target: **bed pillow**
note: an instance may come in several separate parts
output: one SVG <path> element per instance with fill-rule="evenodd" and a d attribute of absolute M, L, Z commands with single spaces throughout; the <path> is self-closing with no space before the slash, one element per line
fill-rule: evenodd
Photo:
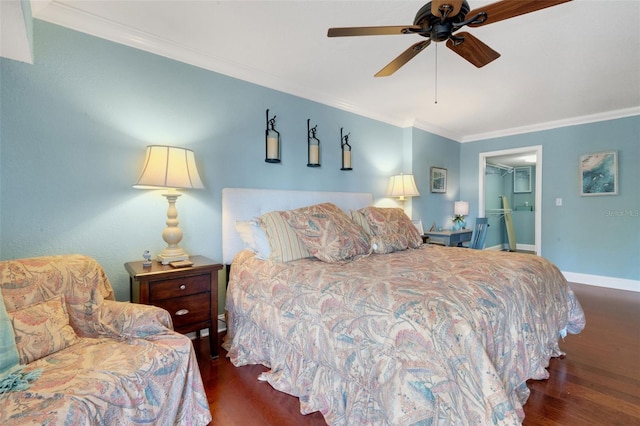
<path fill-rule="evenodd" d="M 405 250 L 409 247 L 409 243 L 405 234 L 395 233 L 390 234 L 377 236 L 372 237 L 371 242 L 371 247 L 373 252 L 379 254 L 385 254 L 390 253 L 396 251 L 400 251 Z"/>
<path fill-rule="evenodd" d="M 270 256 L 271 251 L 267 237 L 260 223 L 260 219 L 253 219 L 246 221 L 236 221 L 235 227 L 242 239 L 246 248 L 254 252 L 257 258 L 264 260 L 268 260 Z"/>
<path fill-rule="evenodd" d="M 77 343 L 79 339 L 74 330 L 70 325 L 64 295 L 60 295 L 48 300 L 37 303 L 9 313 L 12 321 L 16 342 L 21 364 L 27 364 Z"/>
<path fill-rule="evenodd" d="M 387 236 L 397 234 L 404 236 L 407 242 L 407 247 L 402 248 L 416 248 L 422 245 L 422 237 L 410 219 L 401 208 L 382 208 L 370 206 L 359 210 L 367 220 L 372 237 L 379 236 Z M 397 242 L 397 238 L 393 238 Z"/>
<path fill-rule="evenodd" d="M 351 219 L 357 224 L 362 227 L 367 234 L 371 236 L 371 231 L 368 224 L 367 220 L 363 213 L 359 210 L 352 210 L 351 213 Z"/>
<path fill-rule="evenodd" d="M 310 257 L 312 256 L 307 249 L 304 244 L 298 237 L 296 233 L 287 223 L 277 210 L 261 215 L 259 219 L 260 224 L 265 233 L 270 248 L 270 252 L 268 259 L 274 262 L 285 262 Z"/>
<path fill-rule="evenodd" d="M 279 213 L 293 229 L 311 254 L 321 260 L 330 263 L 347 261 L 358 255 L 368 254 L 370 247 L 369 236 L 360 226 L 356 224 L 341 210 L 332 203 L 324 203 Z"/>

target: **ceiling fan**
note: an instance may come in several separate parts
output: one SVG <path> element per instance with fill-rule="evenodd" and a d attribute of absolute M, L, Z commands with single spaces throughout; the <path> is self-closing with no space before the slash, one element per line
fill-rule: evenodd
<path fill-rule="evenodd" d="M 433 0 L 420 9 L 416 14 L 413 25 L 329 28 L 328 37 L 383 35 L 417 34 L 427 39 L 415 43 L 374 75 L 378 77 L 390 76 L 433 42 L 439 42 L 446 41 L 446 46 L 466 60 L 479 68 L 484 66 L 498 58 L 500 54 L 468 32 L 455 33 L 464 26 L 475 27 L 486 25 L 567 2 L 572 0 L 502 0 L 471 11 L 467 0 Z"/>

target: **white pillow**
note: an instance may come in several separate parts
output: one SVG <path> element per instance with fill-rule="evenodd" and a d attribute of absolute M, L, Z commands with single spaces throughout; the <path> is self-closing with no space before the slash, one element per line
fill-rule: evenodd
<path fill-rule="evenodd" d="M 258 220 L 256 219 L 252 219 L 247 221 L 236 221 L 235 227 L 244 243 L 246 248 L 256 253 L 256 258 L 263 260 L 268 260 L 271 253 L 271 251 L 267 237 Z"/>

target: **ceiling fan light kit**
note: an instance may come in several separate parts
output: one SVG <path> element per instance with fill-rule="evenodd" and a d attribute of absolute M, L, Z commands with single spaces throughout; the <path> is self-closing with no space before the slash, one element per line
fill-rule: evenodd
<path fill-rule="evenodd" d="M 471 10 L 467 0 L 433 0 L 422 7 L 416 14 L 413 25 L 399 26 L 352 27 L 336 28 L 329 28 L 328 37 L 417 34 L 428 39 L 416 43 L 411 46 L 378 72 L 375 77 L 390 76 L 433 42 L 446 42 L 447 47 L 472 64 L 479 68 L 484 66 L 498 58 L 500 54 L 468 32 L 453 33 L 466 26 L 475 28 L 561 4 L 572 0 L 504 0 Z"/>

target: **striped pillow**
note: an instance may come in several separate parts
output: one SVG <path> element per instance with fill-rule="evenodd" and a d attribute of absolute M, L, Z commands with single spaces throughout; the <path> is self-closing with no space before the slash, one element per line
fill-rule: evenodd
<path fill-rule="evenodd" d="M 279 212 L 295 232 L 311 254 L 323 261 L 331 263 L 348 261 L 359 255 L 368 254 L 370 249 L 369 237 L 363 229 L 355 223 L 341 210 L 332 203 L 324 203 L 287 211 Z"/>
<path fill-rule="evenodd" d="M 261 215 L 259 219 L 267 237 L 271 251 L 268 259 L 274 262 L 285 262 L 310 257 L 311 255 L 303 243 L 298 237 L 294 231 L 282 217 L 278 211 L 274 211 Z"/>

